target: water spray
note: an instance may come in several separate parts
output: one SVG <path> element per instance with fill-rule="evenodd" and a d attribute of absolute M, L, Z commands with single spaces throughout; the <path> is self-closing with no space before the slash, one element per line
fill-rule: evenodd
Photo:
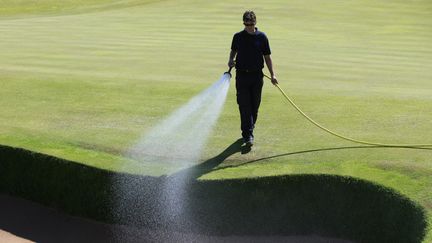
<path fill-rule="evenodd" d="M 200 93 L 191 98 L 188 102 L 173 112 L 155 126 L 145 133 L 127 153 L 127 157 L 133 158 L 144 166 L 164 168 L 166 175 L 184 168 L 192 166 L 198 163 L 203 149 L 219 117 L 226 99 L 229 87 L 231 76 L 231 68 L 223 74 L 219 80 L 215 82 L 209 87 Z"/>
<path fill-rule="evenodd" d="M 142 168 L 150 170 L 158 168 L 159 177 L 154 177 L 151 184 L 141 184 L 138 179 L 124 177 L 114 178 L 114 185 L 116 194 L 115 207 L 115 215 L 119 221 L 143 221 L 158 222 L 163 229 L 170 231 L 180 227 L 186 227 L 193 220 L 187 211 L 187 206 L 190 190 L 190 183 L 194 178 L 188 173 L 176 173 L 186 168 L 191 167 L 199 163 L 202 152 L 221 113 L 228 92 L 231 76 L 231 68 L 221 76 L 221 78 L 206 89 L 193 97 L 186 103 L 173 112 L 143 135 L 127 153 L 126 156 L 135 160 Z M 136 212 L 137 206 L 123 203 L 132 201 L 138 205 L 144 204 L 144 211 Z M 124 163 L 124 169 L 128 170 L 129 163 Z M 142 219 L 151 215 L 153 219 Z"/>

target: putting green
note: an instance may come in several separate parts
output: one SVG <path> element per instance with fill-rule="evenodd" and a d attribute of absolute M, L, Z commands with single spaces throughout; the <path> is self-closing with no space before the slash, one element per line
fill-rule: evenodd
<path fill-rule="evenodd" d="M 70 0 L 60 12 L 49 9 L 53 1 L 43 1 L 30 11 L 15 1 L 0 1 L 3 8 L 0 19 L 0 108 L 0 144 L 26 148 L 108 170 L 122 170 L 151 175 L 163 172 L 158 166 L 144 167 L 121 156 L 142 135 L 172 111 L 217 80 L 225 70 L 232 34 L 241 29 L 241 14 L 246 9 L 255 9 L 258 19 L 258 27 L 269 35 L 275 69 L 282 87 L 307 114 L 331 129 L 355 138 L 386 143 L 432 143 L 431 114 L 432 100 L 432 62 L 431 3 L 427 1 L 406 2 L 402 1 L 381 2 L 371 1 L 288 1 L 276 0 L 264 3 L 249 0 L 247 5 L 239 1 L 196 2 L 188 0 L 150 2 L 140 5 L 133 1 L 94 1 L 89 5 Z M 363 148 L 327 135 L 309 124 L 289 106 L 275 88 L 266 82 L 256 133 L 256 147 L 248 154 L 235 153 L 220 163 L 218 167 L 204 175 L 200 179 L 219 179 L 307 173 L 347 175 L 375 182 L 394 189 L 421 204 L 432 219 L 432 163 L 430 150 L 379 148 Z M 218 155 L 239 137 L 239 121 L 234 89 L 233 84 L 222 115 L 201 160 L 206 161 Z M 425 241 L 432 241 L 430 232 Z"/>

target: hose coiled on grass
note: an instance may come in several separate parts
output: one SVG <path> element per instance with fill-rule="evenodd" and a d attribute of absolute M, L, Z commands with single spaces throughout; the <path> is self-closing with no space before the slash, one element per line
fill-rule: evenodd
<path fill-rule="evenodd" d="M 393 147 L 414 148 L 419 148 L 432 147 L 432 144 L 391 144 L 381 143 L 366 141 L 359 140 L 342 135 L 331 130 L 323 126 L 311 118 L 300 109 L 293 101 L 283 90 L 278 84 L 275 84 L 275 85 L 292 106 L 304 117 L 310 122 L 319 128 L 332 135 L 348 141 L 354 142 L 355 143 L 369 145 L 385 147 Z M 272 79 L 268 76 L 264 74 L 265 77 L 271 80 Z"/>

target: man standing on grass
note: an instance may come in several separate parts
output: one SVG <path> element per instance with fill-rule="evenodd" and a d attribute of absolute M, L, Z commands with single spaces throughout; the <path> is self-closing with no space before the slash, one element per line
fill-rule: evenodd
<path fill-rule="evenodd" d="M 236 70 L 236 79 L 237 101 L 240 113 L 242 136 L 247 146 L 252 146 L 254 142 L 253 130 L 257 119 L 259 106 L 260 106 L 263 83 L 263 77 L 264 59 L 271 76 L 271 81 L 274 85 L 278 83 L 275 75 L 273 71 L 269 42 L 265 34 L 256 28 L 256 14 L 252 11 L 246 11 L 243 15 L 243 23 L 245 26 L 244 30 L 239 32 L 234 35 L 232 42 L 228 65 L 230 68 L 235 66 Z"/>

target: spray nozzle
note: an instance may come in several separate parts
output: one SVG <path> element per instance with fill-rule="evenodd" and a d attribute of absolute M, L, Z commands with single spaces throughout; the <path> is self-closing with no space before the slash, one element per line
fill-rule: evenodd
<path fill-rule="evenodd" d="M 230 67 L 228 71 L 223 74 L 229 74 L 230 76 L 231 77 L 232 77 L 231 72 L 231 71 L 233 67 Z"/>

